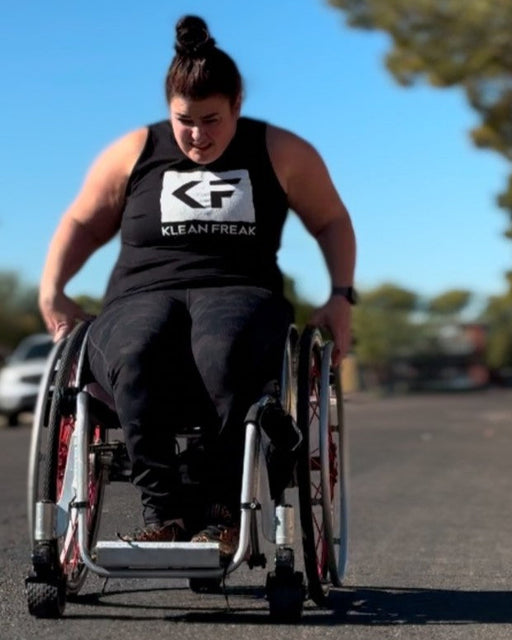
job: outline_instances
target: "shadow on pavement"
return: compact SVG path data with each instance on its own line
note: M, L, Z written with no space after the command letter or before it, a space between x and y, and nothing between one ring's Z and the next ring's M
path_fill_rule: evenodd
M304 626L343 625L366 626L499 624L512 623L512 591L476 591L383 587L355 587L331 591L327 608L319 608L309 601L305 603L304 614L300 624ZM75 597L74 603L85 606L83 610L77 609L65 615L70 618L149 619L164 619L171 622L249 624L269 624L268 609L263 589L253 588L227 587L224 596L219 594L185 604L175 605L165 596L158 605L146 603L120 602L117 597L137 593L137 591L114 590L106 593ZM151 591L169 592L174 589L156 589ZM240 595L245 601L239 601Z
M475 591L412 588L370 587L356 587L349 590L341 591L332 594L332 608L335 617L345 624L360 625L400 625L409 624L413 625L444 624L500 624L512 622L512 591Z

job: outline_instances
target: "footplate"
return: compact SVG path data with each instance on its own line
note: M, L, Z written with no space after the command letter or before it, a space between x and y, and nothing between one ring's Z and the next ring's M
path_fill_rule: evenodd
M120 569L216 569L221 567L218 543L166 542L136 542L114 541L100 541L96 545L93 555L96 564L109 570Z

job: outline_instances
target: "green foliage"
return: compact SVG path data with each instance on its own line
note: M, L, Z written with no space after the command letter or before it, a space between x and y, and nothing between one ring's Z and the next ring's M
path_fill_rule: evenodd
M386 59L387 66L399 83L407 87L422 78L436 87L458 86L463 89L471 106L475 108L481 117L480 124L470 132L474 142L478 147L492 149L512 161L512 1L506 0L329 0L329 4L344 11L349 25L366 29L381 29L391 36L393 45ZM497 203L508 211L512 222L512 175L506 189L498 198ZM512 223L505 235L512 238Z
M0 298L2 302L0 309L0 353L10 351L24 336L37 332L44 331L44 326L38 311L37 296L37 289L33 287L27 287L15 272L2 272L0 276Z
M417 294L390 283L384 283L376 288L366 292L361 295L361 302L366 307L385 310L406 312L410 312L416 308L418 301Z
M455 316L461 312L468 304L472 296L471 291L455 289L445 292L431 299L428 307L430 312L443 316Z
M80 295L75 297L75 301L80 305L85 312L93 316L97 316L100 312L103 304L102 299L97 298L86 295Z
M23 338L31 334L46 331L38 306L38 291L37 287L23 283L18 274L11 272L0 272L0 298L2 302L0 309L0 356L4 355L12 350L19 342ZM76 297L77 302L90 314L97 315L101 307L101 300L85 295Z
M363 303L353 310L353 331L356 347L356 354L361 364L369 366L381 366L390 364L395 357L403 356L412 351L419 336L419 330L411 321L407 313L403 311L385 309L367 306Z
M417 305L417 295L405 289L389 283L385 283L377 288L361 293L359 303L353 310L353 331L356 347L356 353L361 364L368 366L381 368L390 364L393 359L410 351L419 338L420 333L417 325L413 323L411 316Z
M490 298L482 317L488 328L488 337L486 353L487 364L494 369L499 369L508 366L512 366L512 272L508 272L507 277L510 287L508 292L501 296L494 296Z

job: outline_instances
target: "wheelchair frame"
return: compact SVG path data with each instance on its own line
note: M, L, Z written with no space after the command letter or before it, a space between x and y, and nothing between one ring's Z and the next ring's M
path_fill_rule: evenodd
M282 622L299 619L307 596L320 606L326 605L329 586L340 587L345 574L348 554L348 453L340 370L331 368L332 342L324 341L318 329L307 327L300 336L295 326L290 327L285 347L280 388L277 394L266 394L250 408L245 421L245 441L240 509L240 537L237 551L227 567L222 566L217 543L97 541L105 485L124 474L118 459L123 446L109 441L109 431L119 427L115 413L93 395L82 379L88 324L82 323L52 350L40 388L33 425L28 472L28 514L32 569L25 581L28 610L35 617L52 618L63 616L67 597L78 593L89 571L106 578L188 578L192 591L215 591L225 577L246 561L250 568L266 566L266 559L259 549L262 536L275 545L273 571L267 573L266 592L271 617ZM267 440L261 425L263 413L274 406L281 407L296 423L303 439L298 447L293 481L288 489L297 489L306 585L302 572L295 570L294 512L285 495L271 501L264 444ZM196 433L177 435L188 440Z

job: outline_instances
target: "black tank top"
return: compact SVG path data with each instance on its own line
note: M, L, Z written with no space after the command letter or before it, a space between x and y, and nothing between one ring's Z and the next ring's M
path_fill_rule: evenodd
M121 250L107 287L106 302L141 291L231 285L251 285L264 287L278 293L282 292L282 275L277 264L277 253L288 208L287 198L274 172L266 147L266 123L240 117L234 138L220 158L207 165L199 165L187 158L177 145L169 120L150 125L146 143L129 179L121 225Z

